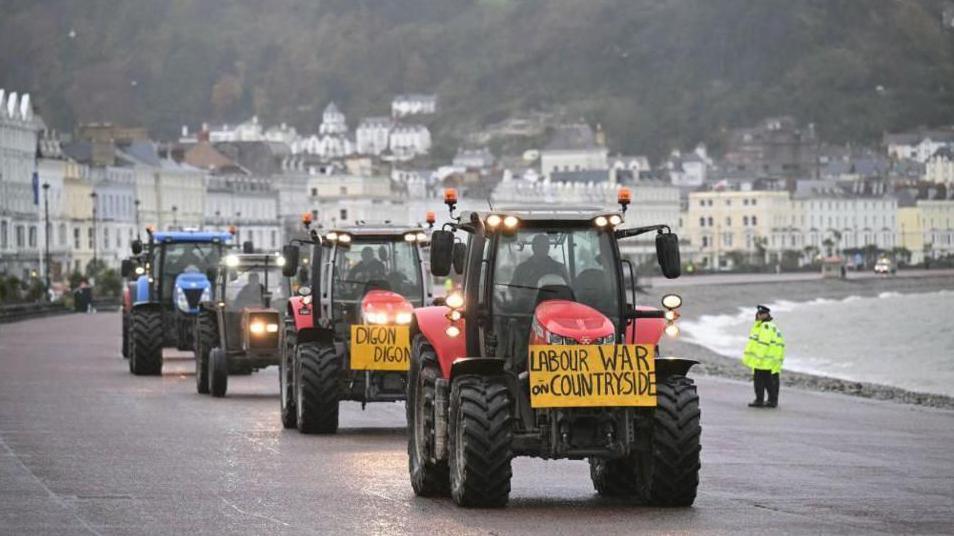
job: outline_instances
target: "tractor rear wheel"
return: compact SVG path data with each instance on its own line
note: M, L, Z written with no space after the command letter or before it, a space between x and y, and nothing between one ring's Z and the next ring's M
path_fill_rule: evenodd
M161 311L148 309L139 309L132 312L130 316L131 341L130 350L130 371L136 375L161 375L162 365L163 328Z
M297 353L295 367L295 403L297 427L300 432L307 434L335 434L338 428L339 406L338 381L340 373L340 360L333 344L325 344L313 342L297 344Z
M419 334L414 343L408 379L408 386L406 406L407 413L409 468L412 487L417 496L445 496L449 494L449 471L446 459L434 461L436 436L435 425L435 414L436 380L441 376L436 365L437 359L433 349Z
M620 459L589 458L591 480L597 493L605 497L637 497L641 499L645 496L645 487L642 483L641 472L638 466L638 454L634 456Z
M209 355L211 350L218 338L215 318L212 313L206 312L201 312L198 317L197 322L195 349L195 365L196 387L199 394L209 394Z
M476 507L503 507L508 502L512 472L511 464L512 454L511 447L512 435L510 394L504 382L498 378L468 375L453 380L450 397L449 427L449 464L451 495L457 505Z
M285 325L284 344L279 369L279 380L281 408L281 421L285 429L295 428L297 423L297 416L295 406L294 375L294 358L296 334L293 326Z
M694 382L685 376L671 376L657 384L657 406L654 413L652 441L651 475L649 479L649 502L661 506L691 506L695 500L699 479L701 442L701 429L699 399Z
M208 360L209 364L208 370L209 384L209 388L210 394L214 397L224 397L227 391L228 377L228 363L226 353L220 348L216 347L210 351Z

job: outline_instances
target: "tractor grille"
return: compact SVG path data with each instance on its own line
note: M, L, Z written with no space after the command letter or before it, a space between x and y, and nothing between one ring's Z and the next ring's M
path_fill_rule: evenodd
M183 289L187 302L192 310L193 309L197 308L201 299L203 293L203 289Z

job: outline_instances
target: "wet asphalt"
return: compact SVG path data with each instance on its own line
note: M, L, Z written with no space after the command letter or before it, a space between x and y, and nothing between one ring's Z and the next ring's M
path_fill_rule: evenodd
M416 499L408 483L404 409L402 404L343 405L340 434L329 437L305 436L281 428L276 369L230 378L228 397L220 400L195 393L192 357L169 351L163 377L132 377L119 353L119 316L113 313L45 318L0 326L0 534L78 535L83 534L662 534L690 532L704 534L803 534L954 533L954 412L791 389L783 392L779 411L747 409L752 389L745 383L709 377L697 377L703 415L703 465L698 498L693 508L659 509L599 498L592 490L586 462L516 459L510 506L501 510L458 509L449 499Z

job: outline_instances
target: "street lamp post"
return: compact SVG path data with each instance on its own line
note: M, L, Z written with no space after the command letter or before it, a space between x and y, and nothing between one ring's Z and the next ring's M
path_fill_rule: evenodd
M140 233L140 206L141 202L138 198L134 200L135 214L135 221L137 239L141 236Z
M93 255L92 262L95 268L97 262L97 244L98 240L96 222L97 224L97 199L98 195L96 192L92 192L90 196L92 200L92 217L93 247Z
M48 192L50 187L50 183L44 182L42 187L44 194L45 232L45 253L44 257L45 269L45 280L47 291L48 293L51 285L50 270L50 222L48 196Z

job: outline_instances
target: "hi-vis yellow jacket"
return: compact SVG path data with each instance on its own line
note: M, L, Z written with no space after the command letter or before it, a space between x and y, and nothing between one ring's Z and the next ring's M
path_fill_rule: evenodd
M773 373L777 373L781 371L784 359L785 343L782 334L772 321L756 321L750 332L743 356L743 363L752 369L769 370Z

